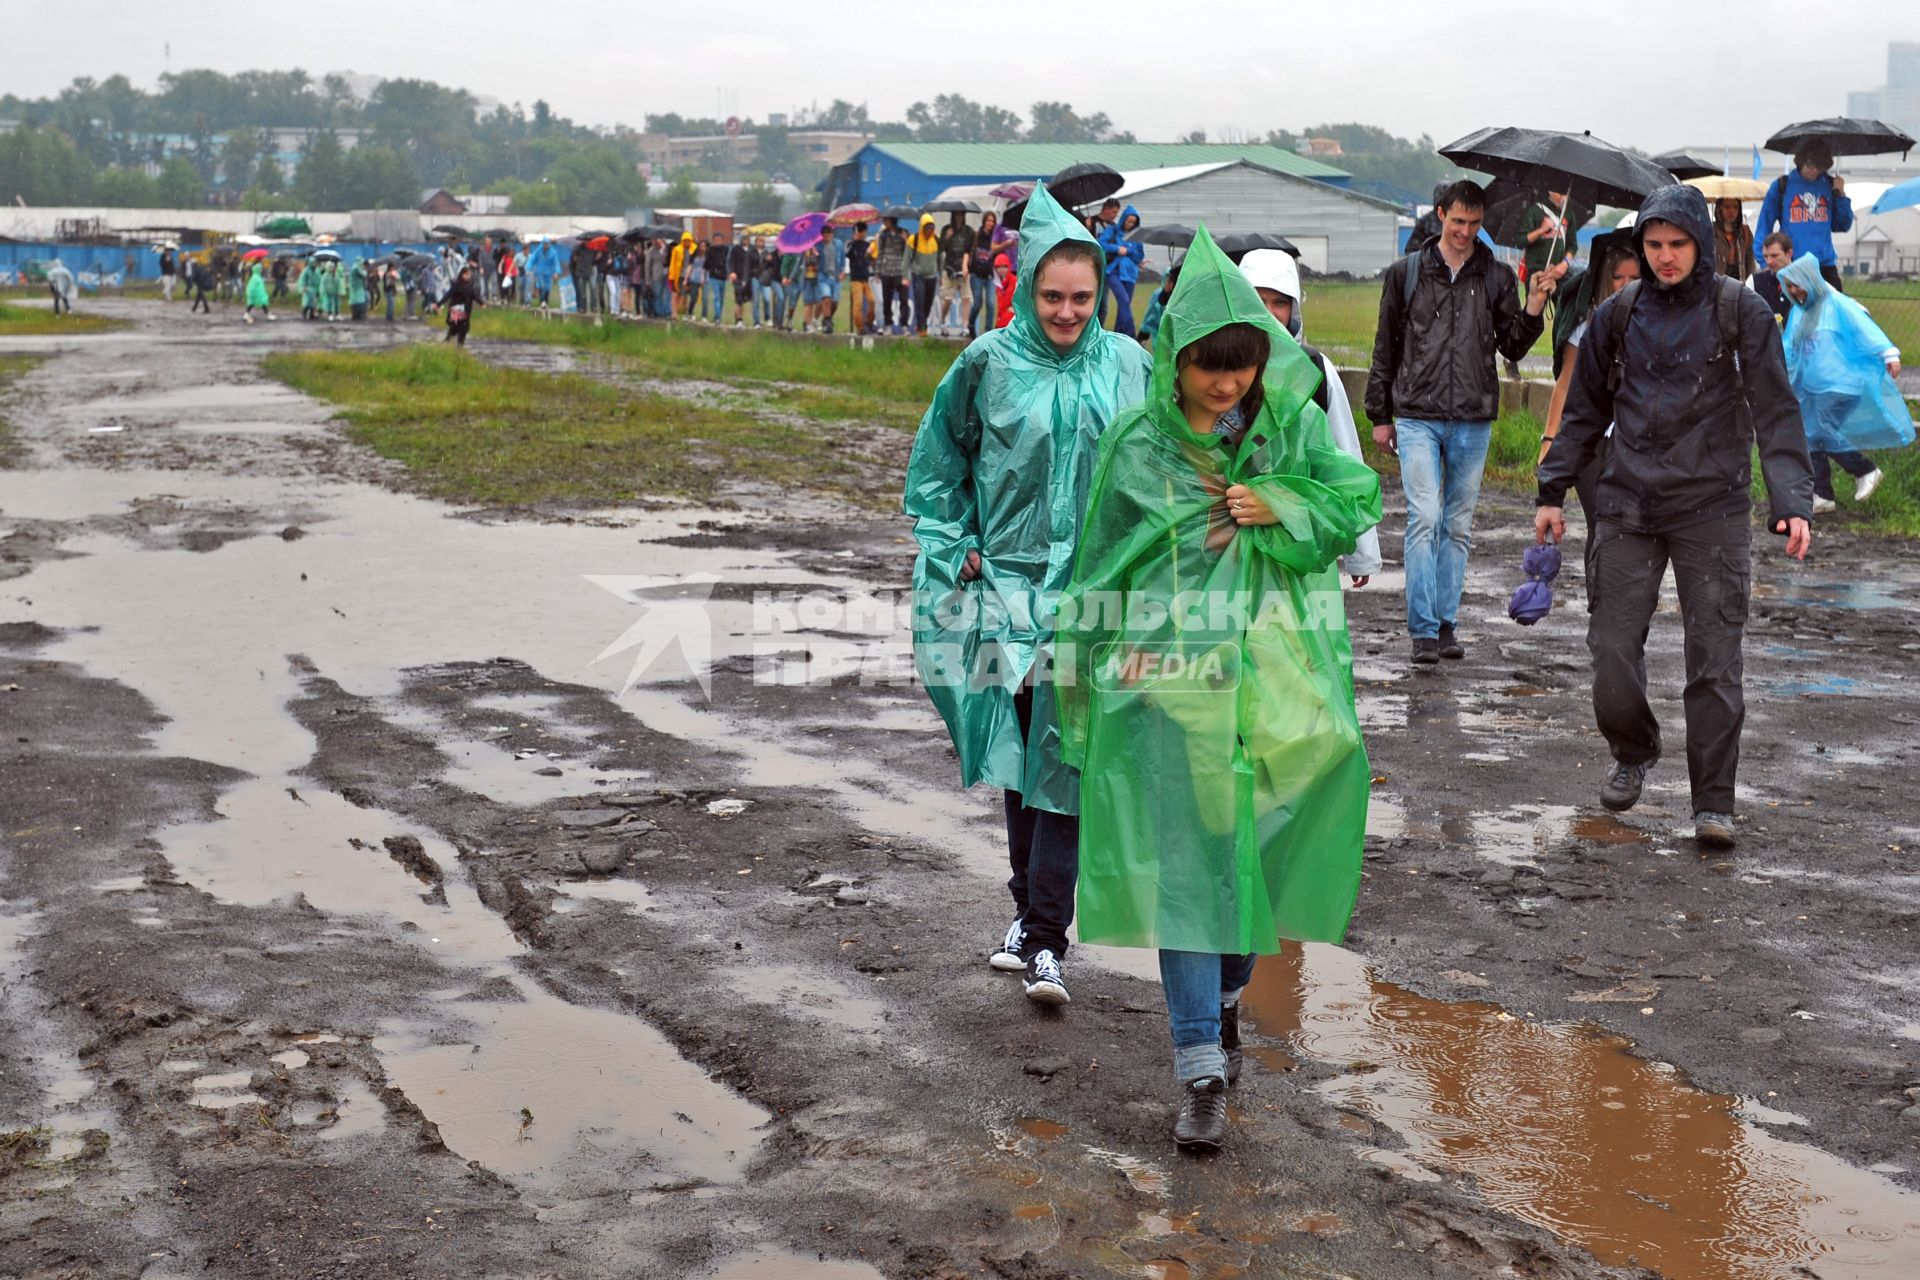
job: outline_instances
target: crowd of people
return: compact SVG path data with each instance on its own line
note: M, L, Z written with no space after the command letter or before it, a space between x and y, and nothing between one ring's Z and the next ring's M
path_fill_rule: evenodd
M954 742L962 781L1003 791L1014 920L986 951L991 967L1020 975L1029 1000L1068 1006L1067 939L1157 950L1180 1098L1171 1133L1183 1151L1217 1151L1229 1133L1228 1092L1242 1070L1238 1003L1261 953L1343 936L1359 890L1370 772L1355 711L1342 582L1360 589L1380 567L1381 480L1363 461L1351 410L1331 365L1305 344L1300 271L1285 253L1250 252L1236 266L1203 231L1153 302L1142 342L1102 324L1104 306L1124 299L1129 253L1039 191L1027 210L1008 323L965 347L940 385L917 433L903 496L919 548L913 576L915 665ZM1551 301L1556 384L1537 472L1535 540L1560 543L1569 488L1584 506L1593 713L1612 760L1596 798L1611 811L1632 809L1665 746L1648 693L1647 641L1664 574L1673 567L1685 640L1684 736L1694 839L1703 850L1736 845L1735 787L1744 717L1741 656L1752 572L1752 461L1756 448L1765 489L1763 525L1794 559L1807 556L1825 459L1912 442L1914 426L1896 386L1899 353L1825 268L1814 213L1832 222L1845 206L1814 155L1783 188L1787 228L1763 227L1758 248L1689 185L1655 190L1632 226L1597 239L1583 269L1568 260L1566 228L1547 218L1548 249L1510 269L1479 239L1487 194L1470 180L1440 190L1429 237L1386 272L1365 407L1378 446L1397 455L1407 505L1404 594L1411 663L1427 672L1469 656L1460 609L1503 358L1519 360L1545 332Z

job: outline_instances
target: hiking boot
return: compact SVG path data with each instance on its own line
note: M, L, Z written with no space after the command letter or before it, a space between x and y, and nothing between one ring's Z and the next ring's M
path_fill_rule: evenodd
M1242 1073L1244 1056L1241 1043L1239 1021L1239 1007L1237 1003L1233 1005L1222 1005L1220 1012L1220 1043L1226 1057L1226 1079L1229 1085L1237 1082Z
M1439 642L1436 638L1414 637L1411 643L1410 661L1416 665L1437 665L1440 658Z
M1868 474L1857 479L1853 498L1856 503L1863 502L1870 498L1880 485L1884 478L1883 472L1877 468Z
M1027 961L1025 967L1024 989L1028 998L1043 1005L1064 1006L1070 1002L1070 996L1066 986L1059 961L1051 949L1041 948Z
M1439 657L1450 660L1459 660L1465 657L1464 647L1460 644L1453 625L1444 623L1440 628L1437 643Z
M1821 515L1833 513L1838 509L1836 500L1820 497L1814 497L1812 504L1812 512L1816 515Z
M1005 972L1021 972L1027 967L1021 953L1025 937L1023 919L1017 917L1007 930L1003 940L990 954L989 961L992 968Z
M1223 1147L1227 1131L1228 1120L1225 1094L1226 1082L1213 1075L1188 1083L1174 1130L1176 1145L1185 1152L1217 1152Z
M1733 815L1701 811L1694 815L1695 840L1702 848L1730 849L1737 845Z
M1640 797L1646 776L1655 761L1648 761L1640 764L1616 763L1600 794L1601 802L1605 808L1617 812L1629 810L1635 805Z

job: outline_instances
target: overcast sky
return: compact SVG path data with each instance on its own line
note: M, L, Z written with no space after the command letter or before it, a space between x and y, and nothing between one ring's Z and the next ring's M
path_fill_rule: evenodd
M284 67L427 78L513 103L546 98L558 112L587 124L641 123L647 111L761 117L840 97L867 104L876 119L898 119L911 102L951 91L1020 111L1036 100L1065 100L1154 142L1202 127L1211 135L1355 120L1442 142L1488 123L1575 129L1650 150L1756 141L1790 120L1844 113L1847 91L1884 83L1888 39L1920 39L1920 5L1871 0L1618 1L1600 9L1578 4L1388 0L1314 4L1211 0L1106 0L1098 4L960 0L883 6L728 0L633 5L569 0L334 0L314 6L174 0L4 0L11 49L5 82L16 94L51 94L79 74L102 78L120 71L148 89L164 69Z

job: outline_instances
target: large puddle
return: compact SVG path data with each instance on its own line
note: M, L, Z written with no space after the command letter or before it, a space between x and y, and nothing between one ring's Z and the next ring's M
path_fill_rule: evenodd
M1755 1121L1790 1125L1798 1119L1765 1104L1693 1089L1672 1067L1634 1057L1626 1041L1585 1026L1520 1019L1491 1004L1438 1002L1371 978L1362 958L1338 948L1311 945L1261 960L1242 1007L1259 1035L1286 1040L1298 1054L1345 1069L1319 1089L1332 1103L1389 1128L1406 1146L1402 1156L1428 1169L1471 1176L1490 1205L1582 1245L1606 1262L1651 1267L1669 1280L1888 1280L1912 1276L1920 1259L1920 1197L1810 1146L1783 1140Z

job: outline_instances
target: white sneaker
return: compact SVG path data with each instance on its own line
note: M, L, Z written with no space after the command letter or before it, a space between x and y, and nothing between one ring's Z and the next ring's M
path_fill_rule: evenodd
M1024 986L1027 997L1037 1003L1054 1006L1063 1006L1071 1002L1058 959L1052 950L1043 948L1035 953L1025 967L1026 972Z
M1016 918L1007 931L1002 942L990 953L989 962L991 967L1002 972L1022 972L1026 966L1021 954L1024 941L1024 928L1022 919Z
M1815 497L1812 504L1812 512L1816 515L1831 514L1837 510L1837 503L1833 500L1819 497Z
M1863 502L1870 498L1877 490L1884 478L1883 472L1877 468L1868 474L1858 478L1853 496L1855 502Z

